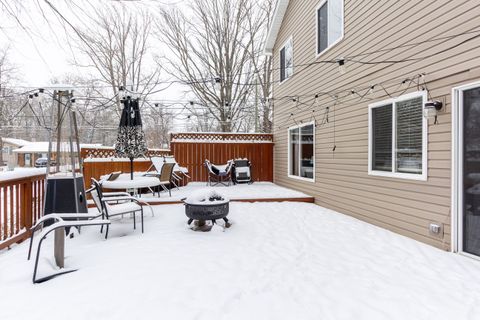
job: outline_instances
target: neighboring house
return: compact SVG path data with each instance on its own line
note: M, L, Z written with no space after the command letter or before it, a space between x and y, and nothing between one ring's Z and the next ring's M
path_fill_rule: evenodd
M440 248L480 256L480 59L478 53L480 42L480 3L476 1L430 1L278 0L272 25L265 43L265 53L274 56L273 92L274 112L274 182L314 195L318 204ZM430 100L442 102L437 124L434 118L436 110Z
M22 139L8 138L2 137L2 146L3 146L2 150L0 150L2 153L2 157L4 164L6 164L9 168L13 168L18 165L17 164L17 156L13 152L14 149L17 149L26 145L31 142ZM1 163L0 166L2 165Z
M34 167L36 160L40 158L47 158L48 152L48 142L32 142L25 145L20 148L13 150L13 152L16 156L18 165L20 167ZM62 154L66 154L70 149L68 144L64 142L60 147L62 151ZM96 147L101 146L98 144L80 144L80 147ZM56 146L53 145L52 160L57 160L57 154L55 150Z

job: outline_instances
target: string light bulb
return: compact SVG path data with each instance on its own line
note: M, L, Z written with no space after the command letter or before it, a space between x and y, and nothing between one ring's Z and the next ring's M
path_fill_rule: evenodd
M346 73L346 69L345 60L344 58L338 58L336 61L338 65L339 69L339 73L342 75L344 75Z
M221 89L221 85L222 79L218 76L213 79L214 83L214 86L216 90L220 91Z

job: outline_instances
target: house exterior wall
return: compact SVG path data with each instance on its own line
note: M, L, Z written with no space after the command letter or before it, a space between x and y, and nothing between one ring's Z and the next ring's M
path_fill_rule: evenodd
M392 0L378 1L344 0L344 38L320 56L316 56L316 10L321 0L290 0L274 49L274 150L274 180L277 184L287 186L312 195L318 204L401 234L446 250L451 247L451 91L454 86L480 80L480 37L452 49L444 50L479 33L472 33L450 39L443 39L411 46L404 44L419 43L429 39L464 33L477 28L480 14L480 1L446 0L404 1ZM425 72L425 80L432 98L444 102L444 108L440 111L437 125L430 119L428 129L428 176L426 181L419 181L368 175L368 105L389 98L384 90L377 86L375 91L361 99L357 94L342 98L332 108L333 97L321 95L311 107L314 95L321 92L355 90L382 83L391 96L422 90L423 83L401 86L402 79L410 78ZM313 113L319 123L324 114L325 106L330 106L329 122L315 129L315 183L288 177L288 127L300 122L310 122ZM394 47L395 49L357 57L360 61L379 61L408 59L414 57L430 57L422 60L412 60L400 63L361 64L347 61L347 73L341 76L336 64L311 63L367 53ZM279 85L279 49L291 36L293 41L294 69L292 77ZM431 222L443 223L445 227L443 237L429 235L428 227ZM286 96L300 96L305 105L294 102Z
M3 150L1 150L4 163L4 165L8 165L10 167L14 167L16 164L16 160L17 160L16 156L13 152L13 150L18 148L18 146L10 143L4 142L3 145Z

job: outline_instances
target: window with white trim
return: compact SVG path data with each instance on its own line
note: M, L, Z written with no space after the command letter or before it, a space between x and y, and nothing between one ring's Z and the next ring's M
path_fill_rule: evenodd
M292 127L288 129L289 139L288 154L289 176L299 178L310 180L314 180L314 172L315 168L314 161L314 134L315 129L313 123L309 123L298 126Z
M292 39L290 38L284 45L280 50L280 81L282 82L290 77L293 73L293 48Z
M425 92L417 92L386 101L374 104L369 106L369 174L376 175L425 180L427 171L426 165L427 161L426 147L427 141L427 121L423 115L423 109L426 98Z
M322 0L316 10L317 30L317 54L320 54L339 41L343 38L344 28L344 0Z

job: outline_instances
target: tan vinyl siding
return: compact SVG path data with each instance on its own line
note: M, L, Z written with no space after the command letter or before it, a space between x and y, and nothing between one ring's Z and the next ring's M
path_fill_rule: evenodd
M281 44L292 36L295 66L293 76L283 84L274 84L274 137L275 141L274 178L276 183L294 188L315 196L317 204L333 209L443 249L449 249L451 240L450 214L451 196L451 91L454 86L480 79L480 38L439 54L433 55L479 33L471 33L458 37L409 46L405 45L476 30L480 16L480 2L439 0L411 1L383 0L373 1L345 0L344 39L324 54L316 57L316 8L320 1L304 0L291 0L274 47L274 67L278 68L278 51ZM312 104L314 95L319 92L356 90L380 83L392 96L422 90L424 83L413 84L406 90L400 87L401 80L420 74L426 73L425 81L432 97L444 102L444 108L440 113L437 126L431 120L428 129L428 181L418 181L368 175L368 104L389 99L383 89L377 86L375 92L361 99L357 96L343 97L333 108L333 97L321 96ZM287 177L287 128L301 121L306 122L312 120L312 108L318 124L323 118L326 106L330 106L329 122L315 129L315 183ZM310 66L302 66L316 61L355 56L357 60L369 61L401 60L432 55L427 59L394 64L386 63L367 65L347 61L347 74L340 75L337 65L320 63ZM445 233L443 238L428 235L429 222L445 223ZM299 96L302 103L298 106L285 96ZM400 46L404 47L366 55L362 54ZM279 81L279 72L274 70L274 81ZM331 151L335 143L336 151Z

